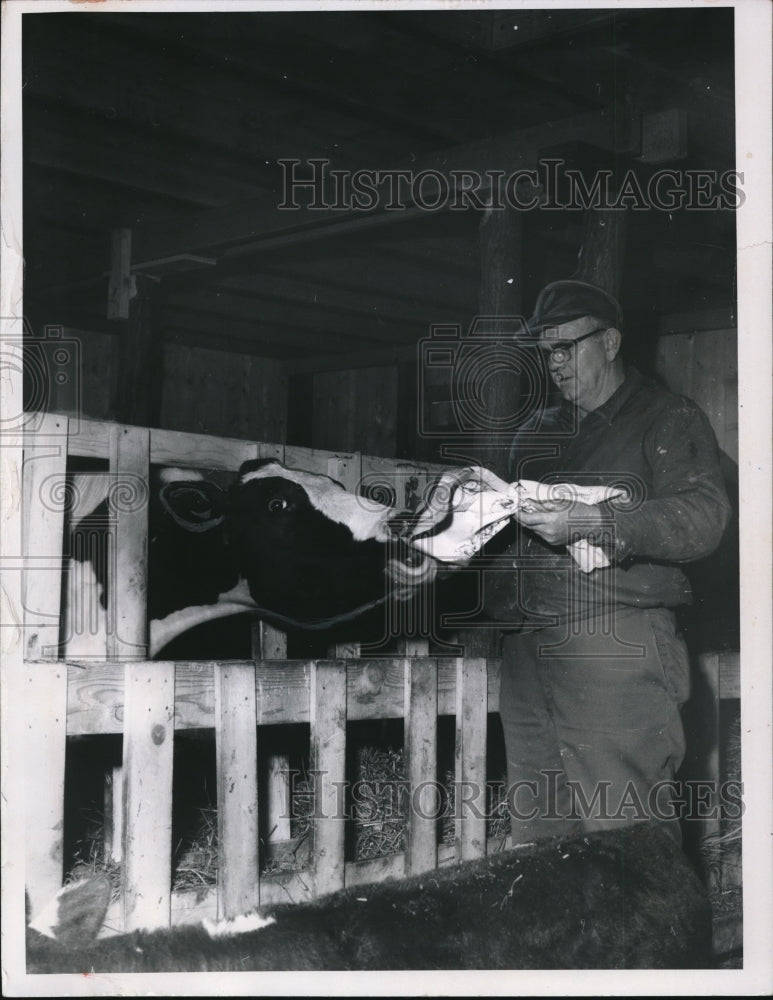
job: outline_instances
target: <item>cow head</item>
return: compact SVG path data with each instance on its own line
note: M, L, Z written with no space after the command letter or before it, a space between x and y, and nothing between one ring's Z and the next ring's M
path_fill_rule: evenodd
M165 483L160 489L161 504L176 526L198 543L210 535L226 553L226 561L235 573L232 587L219 593L214 603L190 606L151 624L151 653L157 652L170 638L209 618L251 610L281 624L308 629L323 628L354 617L385 600L389 594L404 600L434 576L435 561L401 542L393 523L396 513L392 508L349 492L331 477L288 468L274 459L244 462L233 486L227 491L205 480L180 479Z

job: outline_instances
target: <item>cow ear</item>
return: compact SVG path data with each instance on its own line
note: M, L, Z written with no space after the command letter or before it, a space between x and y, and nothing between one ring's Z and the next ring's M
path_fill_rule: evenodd
M162 486L160 493L160 499L164 508L182 529L193 532L206 532L220 525L225 519L227 504L227 494L216 484L204 480L200 481L175 481Z

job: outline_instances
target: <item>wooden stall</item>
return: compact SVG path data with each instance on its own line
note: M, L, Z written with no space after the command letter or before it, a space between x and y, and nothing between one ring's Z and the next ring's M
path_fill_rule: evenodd
M256 659L242 662L155 662L147 660L147 494L141 494L152 464L182 464L189 468L233 470L247 458L272 455L291 466L334 475L353 490L363 483L397 484L421 496L435 470L356 454L341 454L87 421L46 414L31 422L37 426L26 441L24 475L27 550L25 642L30 699L27 704L27 885L33 905L47 898L61 885L66 740L80 735L123 734L122 781L113 781L121 843L115 852L122 860L122 927L162 926L213 911L230 917L262 902L304 899L349 885L425 870L445 860L474 858L486 852L485 818L459 810L453 848L439 849L434 818L419 811L408 821L405 852L370 862L344 861L344 825L336 809L345 771L347 722L403 718L405 767L409 790L437 784L437 718L456 716L455 781L486 785L486 714L497 710L498 668L497 660L429 656L426 641L403 642L401 655L361 659L356 647L348 646L332 659L283 660L282 633L256 628ZM125 502L116 523L116 573L109 575L103 657L84 661L62 659L59 645L62 565L63 538L68 456L105 459L117 481L137 483L135 502ZM295 873L260 877L258 865L258 817L267 804L258 800L257 768L262 767L261 726L301 722L309 725L311 769L317 774L310 869ZM172 752L176 732L214 728L216 742L219 862L217 892L171 899ZM51 455L51 443L64 445Z

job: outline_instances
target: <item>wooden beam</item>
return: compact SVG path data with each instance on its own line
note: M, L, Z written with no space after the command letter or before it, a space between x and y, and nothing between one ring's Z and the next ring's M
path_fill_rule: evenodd
M253 252L260 246L279 246L282 240L295 244L365 228L405 221L424 211L418 208L386 212L379 207L371 211L329 211L321 219L319 210L280 211L282 193L278 186L271 194L225 208L200 213L187 224L170 229L166 224L158 222L137 230L135 259L139 261L181 253L209 252L231 247L233 253ZM492 169L501 169L507 173L536 165L538 149L548 144L581 140L606 148L627 151L638 148L639 117L629 112L621 122L613 107L557 121L552 121L487 140L457 146L394 165L416 174L423 170L434 169L449 177L453 170L475 171L482 179L481 192L485 192Z
M102 135L89 131L87 116L58 109L56 115L47 114L31 99L25 106L25 161L48 171L89 178L93 181L101 181L207 208L221 206L228 197L243 199L254 197L261 187L259 171L238 165L226 154L206 149L197 151L195 163L188 165L181 153L179 141L148 128L145 133L125 124L112 122L109 132ZM166 256L167 253L147 253L143 252L143 259Z
M107 320L125 320L129 318L129 304L132 292L132 284L130 271L131 261L131 229L122 228L113 230L111 234L111 268L108 285Z
M350 370L396 364L416 364L418 349L416 345L407 345L388 349L347 352L342 354L318 355L299 359L295 357L282 363L282 372L286 375L298 375L330 371Z
M158 425L161 396L163 337L162 339L157 300L159 292L158 283L147 275L132 276L135 293L129 302L128 319L122 323L118 336L118 370L120 374L117 385L116 414L118 421L146 427Z
M254 298L234 293L204 290L198 293L189 293L183 298L169 298L165 307L166 316L190 311L221 317L224 326L232 320L241 321L267 329L305 331L321 340L331 339L343 343L342 338L355 343L404 343L412 341L424 324L414 321L412 326L384 322L381 316L371 311L370 315L354 314L344 308L337 312L332 309L319 310L312 305L296 304L291 301L271 298Z
M490 318L491 349L502 354L492 369L489 360L471 368L467 391L475 394L478 410L478 423L471 435L471 458L508 480L507 462L511 439L517 428L515 417L521 406L522 380L519 373L519 359L512 345L513 318L521 315L523 300L522 292L523 226L522 214L512 209L484 214L480 228L480 285L479 300L480 316Z
M737 315L732 307L721 308L668 314L660 318L658 331L660 335L687 333L697 333L711 331L732 329L737 326Z
M573 275L576 279L588 282L604 289L615 297L619 295L622 274L627 232L628 211L592 209L585 213L585 231L576 269Z
M427 145L458 140L466 134L458 127L433 123L397 99L390 75L377 70L369 53L346 52L345 59L330 59L328 45L313 36L305 45L294 27L299 19L294 15L284 19L275 14L241 20L242 32L234 32L227 27L221 37L216 21L210 21L197 38L195 25L181 38L163 38L165 52L193 64L203 49L208 55L220 80L230 75L259 95L268 92L289 106L288 115L312 108L334 119L340 116L345 135L351 132L351 120L359 118L370 130L377 124L379 131L412 132L414 140L423 140ZM142 19L128 18L123 31L145 39L156 47L160 44L157 29ZM335 14L325 14L317 22L323 30L328 23L336 35L345 28ZM412 60L403 55L399 72L411 76ZM416 72L416 91L421 89L423 77ZM356 80L366 81L367 87L357 87Z
M411 296L393 297L376 290L364 290L359 283L338 283L327 280L317 280L307 272L303 274L270 267L256 274L231 276L218 283L218 288L251 296L257 301L264 299L308 305L323 311L343 311L354 315L376 317L395 323L406 322L414 324L420 322L428 324L436 320L438 307L445 303L428 301Z
M175 309L166 309L164 316L164 328L210 334L209 348L216 349L227 342L249 341L253 343L310 349L316 353L321 350L342 351L351 350L355 341L363 346L397 342L405 345L406 335L396 328L378 331L374 325L369 331L353 323L346 334L310 324L304 327L294 326L278 321L258 322L242 316L229 315L226 311L198 310L193 306L180 306Z

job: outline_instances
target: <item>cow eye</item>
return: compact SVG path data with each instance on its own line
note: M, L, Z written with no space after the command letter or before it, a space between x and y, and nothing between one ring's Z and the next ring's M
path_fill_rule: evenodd
M288 505L288 501L286 499L278 498L272 498L268 503L268 509L272 514L286 509Z

